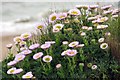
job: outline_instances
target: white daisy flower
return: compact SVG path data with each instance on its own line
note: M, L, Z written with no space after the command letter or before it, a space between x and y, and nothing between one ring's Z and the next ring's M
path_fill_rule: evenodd
M25 57L26 56L22 54L18 54L16 55L14 60L18 62L24 59Z
M8 70L7 73L8 74L17 74L22 72L24 70L20 68L21 69L12 68Z
M27 72L26 74L21 77L24 79L29 79L33 77L33 76L32 72Z
M89 17L88 20L90 21L95 20L99 17L94 16L96 17Z
M108 48L108 44L106 43L102 43L100 46L101 49L107 49Z
M24 70L20 68L21 69L17 69L12 73L14 74L18 74L22 72Z
M101 17L103 18L98 18L97 21L99 23L106 22L108 19L108 17Z
M91 69L93 70L97 69L97 65L92 65Z
M66 44L64 45L68 44L68 41L63 41L62 44Z
M71 47L75 47L80 43L77 41L73 41L75 42L72 42L67 46Z
M74 56L78 53L77 50L73 50L72 48L72 50L68 49L66 55L69 56Z
M54 13L52 13L49 17L49 21L50 23L54 23L58 18L58 14Z
M7 66L12 66L18 63L16 62L18 61L9 61L11 62L7 63Z
M87 30L88 28L88 26L82 26L82 30L83 29Z
M118 18L118 15L113 15L112 18Z
M21 42L22 40L20 36L18 36L13 39L13 40L16 44Z
M52 56L47 55L43 57L43 61L46 62L51 62L52 60Z
M21 34L21 39L24 40L31 38L32 34L28 32L29 33L25 33Z
M84 44L80 44L75 47L80 48L84 47Z
M82 9L86 9L84 10L88 9L89 6L87 5L76 5L75 7L79 9L84 8Z
M44 43L46 44L42 44L41 47L43 49L47 49L52 45L49 43Z
M101 38L97 41L100 43L104 42L105 39L103 38Z
M64 50L61 54L61 56L65 56L67 53L67 49L65 52Z
M98 8L98 5L90 5L89 7L90 9L94 9Z
M72 15L76 16L81 14L79 10L77 9L72 9L67 12L71 15Z
M97 29L103 29L108 27L108 25L99 25L98 24Z
M102 10L107 10L112 7L112 5L109 5L101 7Z
M60 30L62 29L64 25L62 24L55 24L53 27L53 29L57 29L56 28Z
M56 67L58 70L62 65L61 64L57 64Z
M14 44L8 44L5 46L9 49L11 49L13 45Z
M88 27L87 31L88 30L92 30L93 28L92 27Z
M33 59L37 60L37 59L42 57L44 55L42 54L44 53L41 52L37 53L33 55Z
M14 74L14 73L16 69L17 68L12 68L8 70L7 73L8 74Z
M80 32L82 33L79 35L84 36L87 34L85 32Z
M53 28L52 32L53 30L53 33L56 33L60 31L61 30L57 28Z
M53 41L46 41L45 44L49 43L50 44L55 44L57 42Z

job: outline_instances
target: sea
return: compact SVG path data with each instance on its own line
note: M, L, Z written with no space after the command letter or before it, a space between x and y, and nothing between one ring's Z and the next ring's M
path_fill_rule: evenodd
M43 19L48 17L47 13L48 14L50 12L60 11L67 10L74 8L75 8L75 5L92 5L99 4L100 6L109 5L109 4L114 5L112 6L116 8L118 7L118 3L116 2L103 2L99 3L95 2L1 2L0 5L0 34L2 34L2 36L15 35L27 32L34 32L36 29L36 25L40 24L40 23L45 20Z

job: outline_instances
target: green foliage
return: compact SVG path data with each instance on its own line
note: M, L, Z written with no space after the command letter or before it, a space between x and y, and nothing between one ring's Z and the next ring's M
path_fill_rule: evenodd
M108 15L105 17L109 17L109 21L105 21L97 25L107 25L110 27L102 29L97 29L97 26L94 26L96 25L87 19L92 15L88 14L85 13L87 13L86 10L82 9L81 15L75 16L68 14L68 15L65 19L59 20L57 20L54 24L50 23L48 23L47 28L43 31L41 28L38 32L38 34L33 36L33 39L29 40L26 41L28 47L34 43L38 43L41 45L45 43L47 41L55 41L55 44L53 44L47 49L41 49L40 47L36 49L32 50L32 53L28 55L26 55L26 58L18 63L14 65L14 67L18 68L22 68L23 70L24 71L19 74L17 74L11 75L7 74L8 69L12 68L13 66L6 66L8 65L6 64L15 59L14 58L13 56L9 56L9 57L2 61L2 76L3 80L6 80L10 78L17 79L21 79L23 74L24 75L27 72L31 71L34 77L36 77L36 79L46 78L51 79L49 78L56 79L62 78L67 79L93 80L93 79L98 80L119 80L120 75L119 72L120 66L117 61L111 54L111 49L109 46L105 49L100 48L101 44L103 43L107 43L106 41L105 32L106 32L110 31L113 36L119 40L118 33L119 35L119 26L117 21L119 17L117 18L113 18ZM44 54L42 55L48 55L52 56L53 60L51 62L47 63L43 61L43 57L40 58L36 60L33 59L33 55L39 52L43 52ZM74 56L61 56L61 53L68 49L72 49L77 50L78 53ZM56 24L64 24L64 27L58 32L54 33L53 30L53 26ZM84 47L69 47L69 44L74 41L78 41L80 45L81 44L84 44ZM92 30L88 30L82 29L82 26L92 27ZM98 42L98 40L101 38L105 38L105 42L104 40L102 43ZM57 63L58 64L62 64L60 68L56 68ZM82 37L81 33L84 32L87 34L83 36ZM63 44L64 41L68 41L68 44ZM92 68L94 64L95 66L96 64L97 68ZM105 15L99 14L103 17ZM67 23L66 24L66 19L69 22ZM93 14L96 15L98 15L98 13ZM109 39L108 36L107 34L107 38Z

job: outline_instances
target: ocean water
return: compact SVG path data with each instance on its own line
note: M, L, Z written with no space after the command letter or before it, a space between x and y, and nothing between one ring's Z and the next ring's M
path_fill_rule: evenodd
M95 2L4 2L0 3L1 10L0 11L0 34L2 34L2 36L10 35L14 35L19 34L26 32L34 32L36 28L35 26L39 24L40 24L43 19L45 15L51 11L53 12L56 11L64 10L74 8L76 4L77 6L78 4L82 5L84 4L87 5L93 5L97 3ZM106 5L111 4L115 7L117 7L118 3L110 2L106 2L108 3L100 3L100 5Z

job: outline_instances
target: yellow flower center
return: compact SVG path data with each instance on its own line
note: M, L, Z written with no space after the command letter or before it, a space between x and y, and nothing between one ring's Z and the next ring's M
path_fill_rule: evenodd
M36 28L41 29L44 27L41 25L40 25Z
M61 26L56 26L56 28L61 29Z
M64 17L66 16L62 15L58 18L66 18Z
M32 78L29 76L25 76L25 78Z
M74 54L74 52L72 51L68 54Z
M12 73L16 70L11 70L10 73Z
M54 16L50 19L53 21L57 19L56 18L58 17Z
M26 34L22 37L27 38L30 36L27 34Z
M73 11L70 13L77 15L78 13L79 12Z
M22 58L23 57L19 57L18 60L21 60Z
M106 45L103 45L103 48L106 48Z
M50 58L47 58L44 60L49 61L50 61Z

